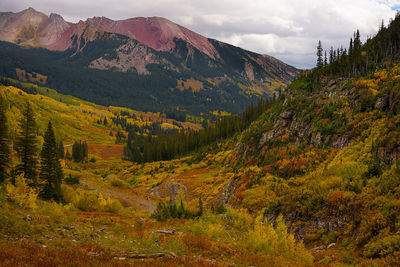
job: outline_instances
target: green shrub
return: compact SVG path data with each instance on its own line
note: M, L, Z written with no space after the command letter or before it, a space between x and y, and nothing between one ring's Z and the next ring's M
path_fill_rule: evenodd
M79 184L80 182L79 177L77 176L72 176L70 173L69 176L66 178L64 180L65 183L70 185Z

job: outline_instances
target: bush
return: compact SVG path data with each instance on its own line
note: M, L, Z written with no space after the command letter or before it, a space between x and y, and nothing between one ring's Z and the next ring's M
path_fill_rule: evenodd
M71 203L77 208L83 211L102 211L107 212L118 213L122 209L122 205L119 201L115 199L111 199L110 197L105 198L101 193L90 192L79 189L75 191L73 188L67 185L62 185L62 192L66 203Z
M395 234L397 235L393 235L387 236L378 240L377 241L368 243L365 247L364 256L369 257L385 257L390 255L394 255L400 251L400 234Z
M152 217L157 219L158 221L162 221L173 218L180 218L189 219L194 217L194 215L188 210L184 207L183 202L184 201L181 201L179 206L174 203L175 204L172 204L166 205L160 202L158 205L157 210L152 216Z
M64 180L65 183L70 185L79 184L80 182L79 178L77 177L79 176L72 176L70 173L69 176L66 178Z
M283 255L285 258L292 259L296 259L304 261L312 264L313 258L309 251L305 248L302 242L297 243L294 238L293 234L288 234L287 228L281 215L277 218L276 225L275 229L272 224L261 224L261 218L257 218L253 229L249 231L248 240L248 246L261 253L273 256Z
M115 187L121 187L125 185L124 181L123 181L119 179L115 178L115 179L110 180L110 184Z
M17 204L19 207L31 209L36 209L37 207L36 201L37 199L38 193L35 189L28 186L25 179L22 174L16 177L15 186L11 184L7 184L6 188L8 197L9 200Z
M83 211L99 211L102 209L101 208L97 194L81 191L78 197L74 203L73 202L74 206Z

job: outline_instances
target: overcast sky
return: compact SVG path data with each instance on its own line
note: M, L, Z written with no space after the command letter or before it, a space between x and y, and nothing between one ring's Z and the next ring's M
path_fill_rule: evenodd
M351 35L356 28L360 29L362 37L376 33L382 19L387 24L390 18L394 17L396 9L400 7L400 0L231 0L67 0L0 0L0 11L20 11L28 7L32 7L47 14L54 13L62 15L66 20L74 22L95 16L103 16L113 19L122 19L141 16L159 16L167 18L200 34L236 45L255 52L271 55L299 68L307 68L314 67L316 58L315 54L317 42L321 40L324 47L328 49L331 45L337 47L341 45L347 48Z

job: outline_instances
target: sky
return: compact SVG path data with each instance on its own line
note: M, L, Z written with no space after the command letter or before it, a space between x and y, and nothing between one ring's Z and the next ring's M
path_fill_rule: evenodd
M351 36L356 29L360 30L362 38L374 35L383 20L386 25L400 7L400 0L216 0L67 0L0 0L0 11L10 11L17 12L30 7L47 14L54 13L62 15L67 21L76 22L95 16L103 16L113 19L124 19L134 17L146 17L157 16L164 17L205 36L229 43L254 52L270 55L298 68L311 68L315 66L316 58L316 46L320 39L325 50L331 47L347 47Z

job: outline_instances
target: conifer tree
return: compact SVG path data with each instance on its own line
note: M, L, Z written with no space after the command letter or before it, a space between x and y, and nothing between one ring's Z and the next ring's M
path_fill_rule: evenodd
M8 129L7 124L6 109L3 100L0 93L0 184L4 181L7 176L7 174L6 170L9 166L10 160L10 150L9 146Z
M31 180L31 185L36 186L37 170L36 171L38 159L37 158L38 151L37 128L36 124L33 110L29 102L27 102L24 110L23 111L23 118L19 122L20 131L19 132L14 145L16 151L18 155L21 160L21 164L17 166L18 173L24 173L24 177Z
M317 68L319 68L323 67L323 51L321 41L319 40L317 48Z
M41 196L46 199L52 199L58 202L62 202L61 184L63 176L63 173L61 165L59 161L59 153L53 129L51 122L49 122L44 138L44 142L43 147L41 153L41 157L40 180L45 184L41 192Z
M62 141L60 141L58 146L59 156L60 159L63 159L65 156L64 146Z

